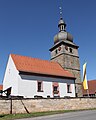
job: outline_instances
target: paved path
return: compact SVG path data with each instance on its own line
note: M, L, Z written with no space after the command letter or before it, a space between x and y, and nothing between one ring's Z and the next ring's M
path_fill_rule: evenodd
M96 110L88 110L90 111L85 111L73 112L61 114L47 116L39 117L32 118L20 119L17 120L96 120Z

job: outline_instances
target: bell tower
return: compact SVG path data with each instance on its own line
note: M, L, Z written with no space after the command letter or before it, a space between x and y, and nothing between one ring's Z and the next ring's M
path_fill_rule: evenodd
M79 59L78 50L79 46L76 45L73 41L73 36L69 33L66 31L66 24L61 15L58 25L59 31L54 37L54 44L50 50L51 56L51 61L55 61L59 63L63 68L71 72L76 78L75 85L76 83L76 96L82 96L82 89L80 84L81 82L80 68Z

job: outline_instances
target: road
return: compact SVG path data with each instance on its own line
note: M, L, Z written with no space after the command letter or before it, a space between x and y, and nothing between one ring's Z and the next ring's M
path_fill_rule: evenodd
M61 114L47 116L39 117L32 118L20 119L17 120L96 120L96 110L88 110L90 111L85 111L73 112Z

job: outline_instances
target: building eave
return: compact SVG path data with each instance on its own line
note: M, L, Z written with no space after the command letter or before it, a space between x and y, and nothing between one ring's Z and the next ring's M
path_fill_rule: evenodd
M62 40L63 41L61 41L56 44L51 48L48 50L51 51L63 44L63 45L67 45L71 47L73 47L77 49L80 47L78 46L73 43L72 44L68 43L67 42Z
M41 73L29 72L23 71L19 71L19 75L31 75L42 76L46 77L59 78L73 80L71 79L75 80L77 78L69 76L64 76L54 75Z

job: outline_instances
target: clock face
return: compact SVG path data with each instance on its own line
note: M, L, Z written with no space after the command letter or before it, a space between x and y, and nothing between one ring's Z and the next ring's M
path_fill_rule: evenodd
M60 52L61 48L61 47L59 47L58 49Z

